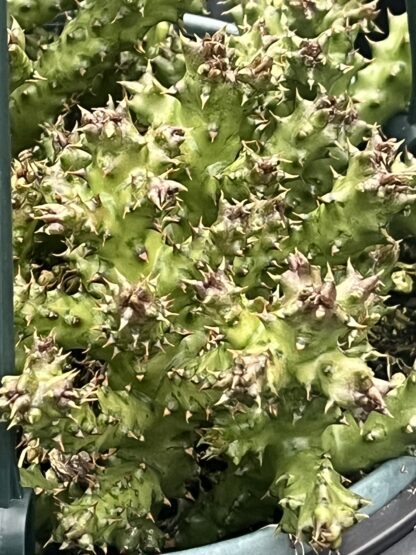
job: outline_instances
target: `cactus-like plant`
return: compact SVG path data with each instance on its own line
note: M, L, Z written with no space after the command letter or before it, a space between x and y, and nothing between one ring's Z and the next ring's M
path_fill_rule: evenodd
M151 2L143 0L126 3L117 0L99 6L94 2L85 1L80 6L74 18L69 21L58 38L48 46L43 54L34 64L36 78L29 80L13 91L11 98L11 109L13 150L17 153L21 150L30 146L40 133L40 125L54 120L66 102L77 98L94 86L94 81L101 78L104 73L116 65L119 53L132 48L150 29L161 21L176 22L179 16L185 12L199 9L199 0L186 0Z
M395 217L406 218L416 200L416 164L412 156L402 157L395 141L385 139L362 108L360 76L368 70L353 48L357 31L371 26L376 5L349 0L307 2L266 0L262 3L242 2L238 9L243 33L235 38L218 33L196 41L172 38L179 66L159 80L166 67L154 55L141 79L123 82L125 99L93 110L80 107L76 124L70 128L64 117L45 125L41 142L14 159L12 184L15 215L17 375L4 378L0 391L0 413L14 426L22 427L21 460L23 483L36 489L52 510L48 531L63 546L87 552L113 545L122 553L151 553L166 547L185 547L215 540L273 519L276 506L282 508L281 529L318 548L339 548L343 530L358 521L364 500L347 490L343 477L413 449L416 438L416 396L414 372L407 368L381 379L372 368L380 356L370 339L391 311L386 302L388 292L410 284L409 267L399 262L399 245L391 233ZM59 49L80 54L89 41L69 35L83 19L109 13L116 2L104 8L80 8L79 15L66 27ZM111 49L119 19L110 26L92 26L92 32ZM153 26L161 15L172 21L177 13L161 14L146 3L143 28ZM58 96L45 80L45 93L53 105ZM59 50L54 44L44 55L52 60ZM125 36L138 32L133 22ZM65 67L67 77L77 63Z
M11 72L10 79L10 89L13 90L28 79L33 76L33 63L26 52L26 41L24 32L16 20L13 19L9 30L8 31L8 51L9 55Z
M28 32L32 32L35 28L47 23L51 23L56 16L67 10L75 10L78 4L73 0L14 0L7 0L8 12L11 17L16 18L20 25Z

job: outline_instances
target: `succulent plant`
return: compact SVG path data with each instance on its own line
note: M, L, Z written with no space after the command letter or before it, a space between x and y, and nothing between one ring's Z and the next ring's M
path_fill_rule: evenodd
M360 508L367 502L347 489L344 477L414 449L416 404L414 371L408 366L380 378L373 365L387 354L376 351L371 338L392 313L386 295L409 286L411 268L402 262L394 230L395 217L408 218L416 199L416 165L412 155L402 156L396 143L384 138L363 106L364 90L357 85L368 70L353 48L356 33L373 25L375 3L267 0L262 3L242 2L237 11L243 28L239 38L219 33L194 41L180 37L166 24L155 27L161 16L170 22L194 3L144 5L145 18L135 20L135 6L125 7L127 15L109 25L89 27L96 37L70 35L92 18L108 17L117 3L98 8L86 3L33 67L48 63L52 77L58 52L71 56L54 91L51 80L35 82L33 102L45 109L38 115L44 130L39 144L19 153L13 163L15 290L18 375L5 377L0 388L0 413L11 425L22 427L20 460L22 480L48 501L52 540L85 553L112 545L122 553L149 552L215 541L274 519L276 507L281 508L280 528L317 548L339 548L343 530L361 519ZM115 31L129 20L133 24L124 32L126 43L141 38L151 28L136 58L150 60L140 79L122 82L126 97L92 110L79 106L75 124L62 115L52 124L57 99L71 93L80 55L85 56L85 74L77 92L88 91L94 76L104 73L107 62L96 65L90 47L106 48L106 60L115 59L121 48ZM13 109L23 100L26 82L15 90ZM166 72L166 59L178 62Z
M54 120L64 104L72 98L76 98L94 86L94 82L115 65L120 52L129 49L141 39L150 29L161 21L176 22L179 16L185 12L199 9L199 0L178 0L174 2L151 2L139 0L132 3L124 3L119 0L98 7L95 2L85 1L79 8L74 18L69 21L58 38L48 46L43 54L33 66L37 78L24 83L12 92L11 100L12 136L14 153L30 146L40 133L40 125Z
M13 90L32 76L33 72L33 63L26 53L26 44L25 35L22 29L16 20L13 19L8 32L8 50L11 70L10 81L10 90Z
M411 76L410 48L407 18L406 14L395 16L389 14L388 20L389 28L388 36L381 40L371 42L372 58L365 69L359 72L351 91L355 98L360 116L370 123L385 123L389 118L397 113L406 109L410 98Z
M52 22L55 17L66 10L71 10L76 9L77 3L73 0L14 0L7 0L8 12L11 17L16 18L20 25L28 32L32 31L43 24Z

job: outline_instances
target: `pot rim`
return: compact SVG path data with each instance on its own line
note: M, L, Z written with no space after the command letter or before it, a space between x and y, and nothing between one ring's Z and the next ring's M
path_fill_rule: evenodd
M354 526L344 534L344 540L340 555L375 555L381 553L406 535L414 526L416 519L416 457L404 456L383 463L361 480L352 485L350 489L361 496L370 500L371 504L361 509L361 513L367 514L370 518ZM280 532L276 533L277 525L271 524L251 533L235 538L199 547L172 552L165 555L252 555L257 553L263 555L292 555L298 552L304 555L313 553L311 546L304 544L298 544L298 551L294 546L288 534Z

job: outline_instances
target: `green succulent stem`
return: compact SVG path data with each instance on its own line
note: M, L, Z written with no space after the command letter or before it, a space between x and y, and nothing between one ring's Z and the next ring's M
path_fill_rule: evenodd
M146 34L146 32L161 21L175 22L184 12L198 9L198 0L177 0L173 3L162 0L156 3L143 0L128 6L116 0L111 3L97 7L96 3L87 1L81 6L73 19L68 22L58 39L48 46L47 50L33 66L37 76L34 80L23 84L14 91L11 97L12 130L13 150L15 154L32 145L40 134L40 125L54 120L65 103L77 98L90 89L96 79L115 64L118 53L131 47Z
M67 10L70 10L77 7L76 1L72 0L7 0L8 10L9 15L15 18L24 29L28 32L32 31L36 27L38 27L46 23L50 23L57 15Z

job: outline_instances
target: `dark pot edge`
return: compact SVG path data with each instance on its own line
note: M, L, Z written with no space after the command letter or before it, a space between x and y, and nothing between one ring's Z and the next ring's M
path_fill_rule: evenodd
M356 525L345 533L340 555L380 555L393 544L406 536L416 523L416 498L413 493L416 489L416 457L404 456L386 462L350 488L350 489L369 500L373 503L360 512L367 514L370 518ZM270 525L255 532L236 538L219 542L214 544L170 553L169 555L251 555L255 553L261 555L293 555L294 548L287 534L276 533L276 526ZM305 555L313 553L309 546L304 545L300 552Z

